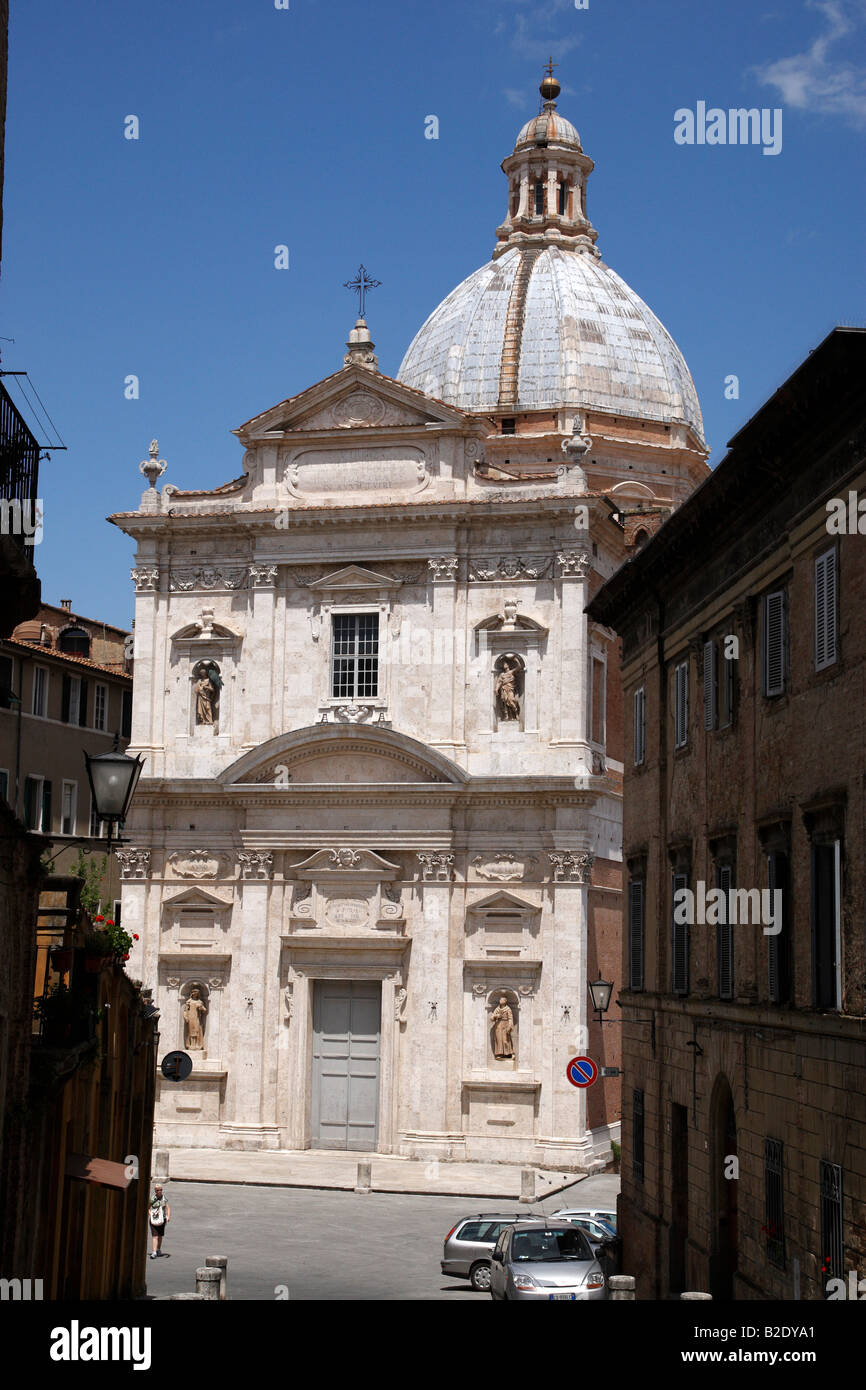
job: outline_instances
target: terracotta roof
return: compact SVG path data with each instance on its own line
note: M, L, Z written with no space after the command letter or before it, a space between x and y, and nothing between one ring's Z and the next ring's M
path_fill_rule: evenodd
M9 637L0 639L2 646L12 646L21 650L25 650L32 654L39 654L42 658L58 660L109 674L119 679L132 682L132 675L118 669L114 666L106 666L83 657L61 652L54 648L48 647L36 642L32 643Z

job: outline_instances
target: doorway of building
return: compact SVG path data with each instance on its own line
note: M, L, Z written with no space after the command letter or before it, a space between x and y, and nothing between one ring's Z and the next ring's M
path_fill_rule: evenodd
M314 981L313 1018L312 1105L311 1143L313 1148L374 1151L377 1147L381 1016L381 981Z
M715 1227L710 1273L710 1290L715 1301L731 1301L734 1296L734 1280L738 1263L737 1207L738 1175L737 1128L735 1111L730 1085L726 1077L720 1076L714 1089L712 1158L713 1162L713 1187Z

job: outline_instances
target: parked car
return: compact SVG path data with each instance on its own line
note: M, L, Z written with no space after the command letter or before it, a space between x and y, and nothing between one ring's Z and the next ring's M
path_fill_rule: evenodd
M599 1263L584 1232L572 1222L537 1219L532 1221L522 1220L502 1229L491 1256L490 1295L495 1300L597 1301L608 1298L607 1283Z
M445 1238L441 1268L443 1275L469 1279L472 1287L478 1291L488 1291L490 1287L490 1255L502 1230L506 1227L531 1218L532 1213L523 1212L518 1214L483 1213L463 1218L454 1225Z
M560 1209L552 1214L553 1218L560 1219L571 1219L576 1217L589 1219L603 1223L611 1228L613 1234L617 1234L617 1216L615 1208L583 1207L585 1208L568 1208Z
M553 1220L564 1220L579 1227L586 1235L606 1277L620 1272L622 1243L615 1230L609 1223L601 1218L601 1213L597 1212L592 1216L569 1210L554 1214Z

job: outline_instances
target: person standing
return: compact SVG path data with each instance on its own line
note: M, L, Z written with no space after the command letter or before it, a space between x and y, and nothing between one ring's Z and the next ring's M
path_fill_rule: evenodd
M150 1258L155 1259L162 1255L161 1245L167 1224L170 1220L170 1207L164 1195L162 1185L156 1184L150 1202L149 1213L150 1231L152 1239L152 1250Z

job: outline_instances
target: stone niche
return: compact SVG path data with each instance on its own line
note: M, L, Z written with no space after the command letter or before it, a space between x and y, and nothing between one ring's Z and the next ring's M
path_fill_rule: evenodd
M187 950L212 952L222 955L226 951L225 943L232 910L232 889L215 892L196 887L191 887L165 898L162 903L162 937L160 955L164 958L167 952L184 954Z
M401 868L369 850L336 847L320 850L288 871L293 887L284 934L295 936L313 932L333 937L371 936L382 932L403 934L405 928L404 911L399 892L393 885L402 872Z
M531 958L537 946L541 914L541 905L506 890L502 890L468 901L466 912L467 956L496 960L519 960ZM487 867L488 862L496 862L483 860L482 867Z

